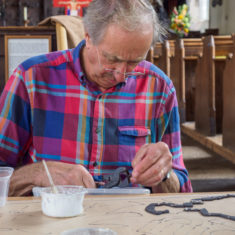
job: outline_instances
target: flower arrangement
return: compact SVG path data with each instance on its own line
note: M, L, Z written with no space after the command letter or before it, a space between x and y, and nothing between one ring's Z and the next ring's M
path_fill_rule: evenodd
M178 10L175 6L171 15L171 23L170 27L175 31L177 35L181 37L186 36L188 35L190 23L190 17L188 11L188 6L185 4L178 6Z

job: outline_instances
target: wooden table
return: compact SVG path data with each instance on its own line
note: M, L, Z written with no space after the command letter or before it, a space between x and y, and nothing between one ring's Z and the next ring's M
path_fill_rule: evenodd
M195 193L193 194L170 194L166 195L162 194L148 195L106 196L86 195L84 202L84 213L80 216L69 218L54 218L43 215L41 211L41 203L40 198L9 198L5 206L0 209L0 234L12 234L16 235L27 234L59 234L63 231L76 228L97 227L109 228L122 235L137 234L165 234L191 234L224 234L235 234L235 221L225 219L216 217L203 217L199 212L184 212L182 208L168 208L164 207L158 208L160 210L165 209L169 209L170 213L161 215L153 215L145 212L145 207L151 203L162 202L171 202L178 203L187 202L192 199L214 195L222 195L228 193ZM195 205L194 208L205 208L210 212L218 212L235 216L235 198L228 198L228 199L206 202L202 205Z

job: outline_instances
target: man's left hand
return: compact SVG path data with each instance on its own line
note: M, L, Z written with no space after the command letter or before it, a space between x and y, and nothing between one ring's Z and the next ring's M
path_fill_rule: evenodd
M147 187L154 187L160 184L167 174L172 168L172 155L170 151L168 145L163 142L159 142L157 143L145 144L140 148L132 162L133 171L132 173L131 182L134 183L140 184ZM177 178L175 174L173 175Z

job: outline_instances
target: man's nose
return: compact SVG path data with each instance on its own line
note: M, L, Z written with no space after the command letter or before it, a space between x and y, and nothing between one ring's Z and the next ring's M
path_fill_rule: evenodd
M125 62L121 62L117 65L116 70L119 71L120 73L124 73L123 74L127 72L127 63Z
M125 81L125 74L127 71L127 65L124 61L123 63L121 63L116 67L116 71L117 71L115 74L115 78L118 82L122 82Z

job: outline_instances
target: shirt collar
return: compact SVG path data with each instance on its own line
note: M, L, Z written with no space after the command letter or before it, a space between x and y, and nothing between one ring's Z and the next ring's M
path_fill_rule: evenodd
M81 59L80 54L81 50L85 45L85 40L83 40L77 45L78 46L74 48L72 52L72 56L74 65L74 69L78 77L78 78L82 84L83 85L85 85L86 81L85 75L81 65Z

